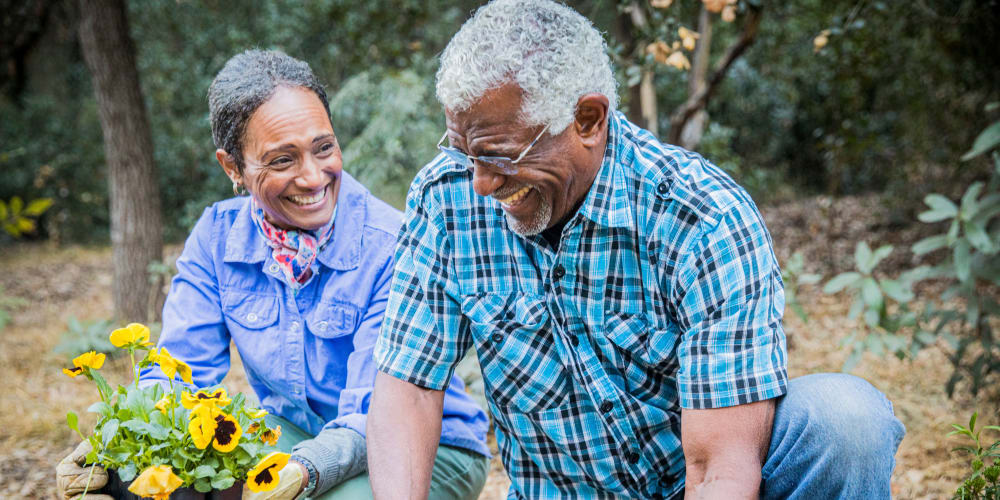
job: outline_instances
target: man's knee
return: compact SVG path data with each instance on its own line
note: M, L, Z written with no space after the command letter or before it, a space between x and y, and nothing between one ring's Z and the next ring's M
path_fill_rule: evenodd
M894 415L891 403L884 395L865 380L851 375L836 373L806 375L789 381L788 393L778 403L775 418L774 438L799 441L810 453L831 458L830 453L836 455L842 464L856 463L861 466L868 461L884 462L894 456L897 447L905 432L904 426ZM772 443L772 452L776 446L782 443Z

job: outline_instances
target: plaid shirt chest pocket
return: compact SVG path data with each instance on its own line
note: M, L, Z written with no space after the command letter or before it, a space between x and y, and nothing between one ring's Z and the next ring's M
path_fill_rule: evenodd
M488 393L495 404L502 409L523 412L533 412L560 406L572 391L570 381L561 363L552 338L551 325L543 297L513 292L482 292L465 296L462 301L463 314L469 321L471 333L477 350Z

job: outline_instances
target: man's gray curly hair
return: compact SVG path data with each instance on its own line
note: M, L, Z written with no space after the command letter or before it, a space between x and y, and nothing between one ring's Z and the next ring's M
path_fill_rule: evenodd
M463 112L480 99L487 91L511 82L516 83L523 92L521 115L526 125L548 125L550 134L558 134L573 122L578 98L590 92L600 93L608 98L612 110L617 108L617 87L604 39L590 21L569 7L547 0L496 0L478 9L447 45L441 57L441 66L437 73L436 93L439 100L448 111Z

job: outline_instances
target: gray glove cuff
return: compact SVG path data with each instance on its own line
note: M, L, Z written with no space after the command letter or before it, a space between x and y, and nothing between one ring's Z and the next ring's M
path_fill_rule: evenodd
M321 431L315 438L302 441L294 446L292 450L292 458L305 463L308 470L312 464L318 477L315 489L309 495L314 496L325 492L340 483L366 470L367 464L367 453L365 439L362 435L353 430L346 428L332 428Z

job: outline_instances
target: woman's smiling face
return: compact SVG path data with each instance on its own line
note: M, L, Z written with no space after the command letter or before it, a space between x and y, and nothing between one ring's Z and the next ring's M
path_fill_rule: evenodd
M280 228L312 230L322 227L330 221L337 199L342 171L342 156L330 120L320 99L313 91L299 87L278 87L272 97L254 112L247 124L243 150L245 167L241 180L263 210L268 221Z

